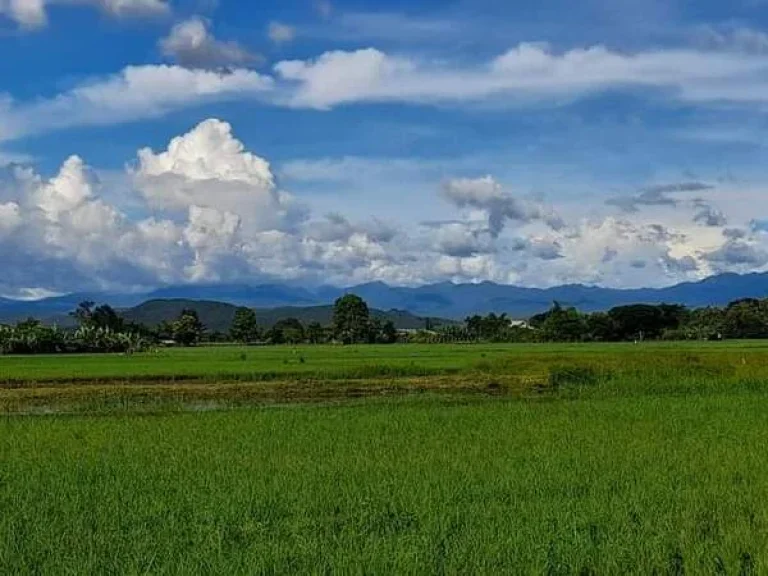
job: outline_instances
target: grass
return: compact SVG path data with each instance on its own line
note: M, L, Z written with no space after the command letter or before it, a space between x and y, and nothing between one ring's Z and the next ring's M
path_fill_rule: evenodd
M0 406L9 412L54 411L55 416L0 416L0 573L163 573L180 574L325 573L718 574L768 574L768 348L760 343L727 343L722 345L407 347L171 350L152 357L1 358ZM172 367L186 376L173 381Z
M649 343L638 346L623 344L581 345L406 345L384 346L314 346L249 348L243 347L215 347L180 349L165 349L150 353L133 355L13 356L0 357L0 383L7 386L34 382L137 381L259 381L291 378L340 379L356 378L441 375L513 368L523 372L537 372L559 361L572 361L613 364L633 363L644 369L652 369L656 363L648 358L683 362L694 356L732 365L742 361L754 363L768 359L768 344L761 342L730 342L726 343Z
M628 398L537 403L502 400L451 401L430 399L387 400L332 407L316 406L134 417L4 419L0 427L0 572L5 573L502 573L715 573L718 567L737 575L745 565L764 572L768 541L768 412L764 411L765 393L749 393L685 398Z

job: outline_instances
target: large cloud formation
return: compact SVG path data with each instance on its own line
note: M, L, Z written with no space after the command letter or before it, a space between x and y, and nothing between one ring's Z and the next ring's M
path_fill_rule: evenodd
M293 84L294 88L287 100L288 105L321 109L357 102L405 102L428 103L468 102L511 97L518 101L562 100L613 89L654 89L686 102L766 103L768 96L764 79L768 64L763 55L729 50L668 49L625 54L599 45L559 52L542 43L522 43L487 62L468 66L429 61L407 56L394 56L373 48L351 51L327 52L314 59L279 62L274 68L278 78Z
M623 53L600 45L559 52L544 44L522 43L489 60L471 63L427 60L407 55L392 55L374 48L351 51L331 51L307 60L283 60L273 65L271 73L259 74L246 65L258 58L240 44L215 39L202 19L192 19L179 23L161 43L161 51L180 64L172 66L151 65L129 66L117 73L103 77L97 77L51 97L18 102L9 95L0 94L0 142L74 126L105 125L157 117L186 107L224 100L256 100L270 105L324 110L343 105L385 102L426 105L468 105L491 102L497 105L560 105L589 95L611 91L653 91L657 96L698 106L764 106L768 100L768 61L764 54L728 48L707 49L683 48ZM157 12L168 6L159 0L83 0L119 15L143 7L139 12ZM0 0L0 12L34 21L36 9L24 17L17 8L19 0ZM639 202L665 198L663 193L648 191Z
M714 272L751 270L768 265L768 236L760 225L730 223L705 197L678 204L664 216L649 211L670 207L668 203L636 203L631 213L620 208L602 216L565 218L545 202L513 194L491 176L450 180L434 191L457 215L454 220L430 222L406 229L375 217L354 223L342 214L313 215L308 206L281 188L269 162L246 149L227 123L212 118L170 141L164 150L141 149L123 176L132 195L118 203L133 207L128 213L107 200L114 197L82 159L72 155L51 178L43 178L30 168L14 165L0 175L0 257L5 271L0 282L0 294L13 295L91 289L131 290L171 283L231 281L252 282L296 280L312 283L350 284L377 280L404 285L442 280L469 281L487 280L534 285L580 282L635 286L698 278ZM685 183L653 188L670 195L695 190ZM694 189L713 195L712 186L700 185Z

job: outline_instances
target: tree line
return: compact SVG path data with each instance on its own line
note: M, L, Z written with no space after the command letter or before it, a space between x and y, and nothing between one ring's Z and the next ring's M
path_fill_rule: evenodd
M680 341L691 340L758 339L768 338L768 299L750 299L735 300L725 307L709 307L690 309L682 305L666 304L653 305L641 304L616 307L606 312L582 313L575 307L565 307L556 302L547 312L533 316L525 324L513 323L504 315L475 316L467 318L463 327L449 329L469 340L497 342L616 342L658 340Z
M159 345L195 346L202 343L227 342L246 344L319 344L335 342L345 344L390 344L398 341L398 333L392 320L383 321L372 316L365 300L350 294L338 299L334 305L333 320L329 327L315 322L305 325L295 318L283 319L267 330L261 330L254 310L244 307L236 309L229 332L225 334L209 332L194 309L186 309L173 321L161 323L153 328L128 322L108 305L97 306L92 302L83 302L70 314L77 326L71 329L44 325L40 320L30 319L12 325L0 325L0 354L113 353L130 353L144 351Z
M526 322L514 321L505 314L476 315L466 318L463 324L443 326L433 330L426 320L424 330L398 331L392 321L382 321L372 315L366 301L355 295L349 294L335 301L331 325L325 326L315 321L306 325L295 318L283 319L267 330L260 328L255 310L244 307L236 309L228 334L209 332L194 309L184 310L176 319L153 328L128 322L108 305L97 306L92 302L83 302L71 315L78 326L69 330L45 325L31 318L12 326L0 325L0 354L83 353L128 353L144 351L158 345L192 346L208 342L275 345L286 344L392 344L398 342L440 343L445 342L620 342L624 341L754 339L768 338L768 299L741 299L722 307L688 308L684 306L667 304L653 305L641 304L616 307L606 312L582 313L576 308L555 304L547 311L532 317Z
M239 308L235 311L233 320L228 334L209 333L193 309L184 310L174 322L167 322L160 325L157 330L157 336L160 341L165 340L184 345L192 345L207 341L232 342L244 344L322 344L334 342L344 344L392 344L398 341L398 332L392 320L383 321L371 315L369 307L363 299L355 295L349 294L338 299L334 304L332 324L326 327L317 322L312 322L306 325L296 318L281 319L266 331L259 326L257 315L254 310L246 307Z
M91 302L83 302L71 315L76 321L77 325L76 329L64 329L54 326L47 326L35 319L30 319L20 322L13 326L0 325L0 354L47 354L70 353L129 353L145 351L153 345L153 335L144 327L127 323L110 307L106 305L97 307Z

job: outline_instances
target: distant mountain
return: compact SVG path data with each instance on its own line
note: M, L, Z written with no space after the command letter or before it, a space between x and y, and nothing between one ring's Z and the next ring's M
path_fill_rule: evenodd
M237 306L223 302L176 299L150 300L130 309L122 310L121 314L126 320L152 327L166 321L174 321L186 308L195 310L205 326L212 331L226 332L230 328ZM318 322L325 326L331 323L333 315L333 305L308 307L285 307L270 309L256 309L258 323L263 328L270 328L279 321L288 318L296 318L306 325L312 322ZM384 321L391 320L398 329L417 329L426 327L426 319L400 310L383 311L373 309L371 315ZM433 326L452 322L433 318L431 322Z
M580 285L565 285L547 289L527 288L486 282L475 284L454 284L446 282L416 287L394 287L380 282L365 284L345 289L329 286L314 288L285 284L256 285L234 284L170 286L146 294L76 294L30 302L0 299L0 322L8 322L28 317L47 318L61 317L75 308L80 301L87 299L121 308L133 307L146 300L171 299L213 301L226 304L247 306L261 309L326 307L344 293L355 293L364 298L371 307L381 310L404 310L415 316L462 319L468 315L505 312L515 318L525 318L548 309L554 301L588 312L610 309L615 306L637 303L673 303L696 307L711 305L724 305L735 299L768 297L768 273L755 273L745 275L725 274L694 282L658 289L647 288L623 290Z
M304 288L273 284L253 286L239 285L193 285L169 287L154 291L146 295L146 299L170 299L207 300L239 305L245 305L255 308L263 307L268 308L284 306L309 306L327 302L320 302L318 294ZM339 294L338 288L333 294Z

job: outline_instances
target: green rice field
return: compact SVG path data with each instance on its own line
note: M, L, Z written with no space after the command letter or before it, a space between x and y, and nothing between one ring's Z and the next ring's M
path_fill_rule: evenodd
M0 571L5 574L753 574L768 573L768 346L759 342L701 344L228 348L169 350L138 356L0 358Z

